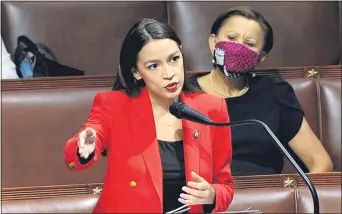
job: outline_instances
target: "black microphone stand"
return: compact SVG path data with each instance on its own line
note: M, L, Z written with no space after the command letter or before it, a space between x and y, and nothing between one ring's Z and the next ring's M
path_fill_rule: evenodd
M261 125L270 135L275 142L278 148L287 158L294 167L299 174L303 179L307 185L311 193L313 199L314 209L314 214L319 214L319 200L317 192L314 186L309 178L303 171L286 149L282 144L277 138L270 128L263 122L259 120L251 119L250 120L236 121L237 122L221 123L211 122L210 125L219 126L236 126L250 124L254 124Z

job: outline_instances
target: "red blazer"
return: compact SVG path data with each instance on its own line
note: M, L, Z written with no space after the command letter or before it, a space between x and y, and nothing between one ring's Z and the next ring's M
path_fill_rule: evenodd
M91 166L101 157L101 153L104 149L108 149L108 158L106 174L102 192L93 212L98 213L162 213L163 188L162 168L151 103L147 90L143 89L138 97L131 98L122 92L114 91L98 93L95 97L88 120L83 126L81 131L88 126L94 128L97 133L95 154L92 160L84 165L80 164L77 154L77 147L78 133L67 141L64 150L64 157L67 165L73 170L82 170ZM216 205L213 212L226 211L232 200L234 193L233 180L231 175L230 166L232 156L230 128L226 127L212 127L185 120L182 121L186 177L187 182L191 179L191 171L194 171L212 184L216 192ZM197 93L187 94L181 93L181 101L190 107L219 122L228 122L228 116L224 99L203 93ZM191 206L190 213L203 213L202 205Z

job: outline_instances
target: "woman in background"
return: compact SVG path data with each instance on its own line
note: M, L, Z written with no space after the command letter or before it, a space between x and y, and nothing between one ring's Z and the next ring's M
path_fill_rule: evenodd
M169 111L170 104L179 100L189 106L218 121L224 122L228 121L228 115L224 99L203 93L193 93L185 82L181 42L175 33L168 25L152 19L144 19L133 26L128 33L123 42L120 54L119 69L113 91L99 93L95 96L89 117L80 132L66 142L64 152L66 164L73 170L82 170L92 166L101 156L102 152L106 150L108 155L107 171L102 192L97 204L94 209L94 213L159 213L171 211L183 205L188 206L189 213L214 212L226 211L234 196L233 180L230 172L231 152L231 140L229 128L207 126L176 118Z
M253 68L263 62L273 47L273 31L271 26L261 14L248 7L236 7L219 16L212 25L209 41L210 49L213 55L213 61L214 69L206 75L192 77L192 82L206 92L226 99L230 120L237 121L248 119L259 119L269 126L286 148L291 148L300 159L304 162L310 173L327 172L332 170L332 161L322 145L311 129L306 120L302 109L290 84L280 78L275 78L264 76L256 76L250 72ZM234 176L267 174L280 174L283 167L283 156L272 139L264 129L257 125L245 125L236 127L231 127L233 152L232 167L232 172Z

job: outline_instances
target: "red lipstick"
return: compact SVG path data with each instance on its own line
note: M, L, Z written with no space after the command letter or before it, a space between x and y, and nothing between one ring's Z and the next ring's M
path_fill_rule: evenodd
M178 83L176 82L174 82L169 84L165 87L168 92L173 92L177 90L178 88Z

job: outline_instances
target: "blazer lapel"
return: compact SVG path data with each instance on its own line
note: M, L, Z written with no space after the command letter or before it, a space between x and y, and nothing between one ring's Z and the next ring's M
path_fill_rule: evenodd
M148 169L155 188L162 205L163 193L163 173L158 142L156 136L156 130L151 102L146 88L143 89L138 97L132 99L132 110L133 138L133 142L138 142L144 149L142 153L142 156ZM192 181L191 170L199 174L199 166L200 162L199 151L199 144L202 138L201 134L202 126L201 124L192 122L187 120L182 120L183 138L184 151L186 175L186 181ZM181 93L180 97L181 101L190 107L198 111L197 105L190 96Z
M158 143L156 137L156 131L153 114L151 102L147 91L144 87L139 96L133 99L132 115L133 133L133 142L139 143L143 148L142 156L148 169L155 188L160 200L162 206L162 201L163 177L161 161Z
M184 152L185 162L186 176L186 180L187 182L192 180L191 171L193 171L199 174L199 166L200 162L199 151L199 147L202 136L201 137L202 124L197 123L186 120L182 120L183 138ZM196 103L191 99L191 95L189 96L183 93L181 93L181 102L187 105L197 111L198 111L198 109Z

